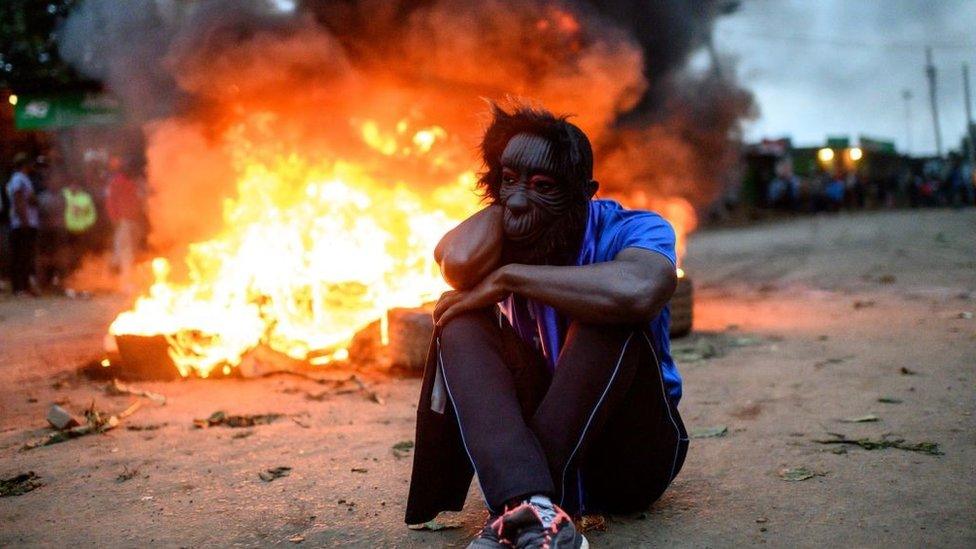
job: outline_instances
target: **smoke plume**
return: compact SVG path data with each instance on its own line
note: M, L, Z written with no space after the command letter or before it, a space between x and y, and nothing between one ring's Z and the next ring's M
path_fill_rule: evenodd
M345 0L341 1L201 0L190 2L172 0L86 0L66 21L60 35L62 56L85 74L98 79L123 100L132 123L140 125L145 137L149 196L150 242L164 253L212 234L222 226L221 203L236 192L235 182L242 157L274 153L355 162L389 180L432 189L450 182L461 170L472 169L485 106L482 98L524 97L558 113L572 113L594 143L601 194L620 197L637 206L654 206L661 198L680 197L699 207L714 199L735 156L740 123L753 109L750 95L716 70L697 74L687 68L690 56L708 47L713 20L724 2L705 0L618 1L524 0ZM384 153L363 145L364 121L374 121L380 131L392 130L403 119L414 127L438 126L446 135L436 164Z

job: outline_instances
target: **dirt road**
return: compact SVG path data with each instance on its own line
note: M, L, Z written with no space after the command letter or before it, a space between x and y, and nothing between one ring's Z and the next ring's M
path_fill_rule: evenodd
M806 219L750 228L701 232L693 237L686 267L697 284L696 335L675 345L686 388L680 408L690 430L726 427L725 435L693 440L685 467L667 495L645 514L613 518L608 532L589 534L594 546L666 545L719 547L764 544L775 546L976 546L976 384L976 214L970 210L880 213ZM410 531L401 524L411 455L392 446L412 439L417 379L392 380L376 385L382 405L357 392L331 395L311 381L291 377L139 384L168 397L164 407L149 401L115 430L28 451L18 449L47 432L43 415L52 401L78 411L94 399L100 408L119 412L136 398L105 395L104 384L76 375L77 365L98 355L105 328L120 305L117 300L12 300L0 301L0 369L5 389L0 396L0 479L33 470L44 485L21 496L0 498L0 546L261 546L275 544L390 546L462 546L482 521L480 497L472 490L466 510L441 522L461 527L433 532ZM274 423L246 428L193 428L193 420L215 412L284 414ZM903 439L902 446L936 442L940 455L894 448L868 450L853 444L823 444L833 433L877 442ZM814 476L800 482L781 479L782 470L802 467ZM292 467L289 475L265 482L258 473L280 466ZM876 421L843 422L869 415Z

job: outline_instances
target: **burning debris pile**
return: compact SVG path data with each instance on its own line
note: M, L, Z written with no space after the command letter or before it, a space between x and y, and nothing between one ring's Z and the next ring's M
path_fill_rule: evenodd
M106 0L87 0L70 16L61 32L63 57L118 95L145 136L148 185L149 243L158 256L149 263L152 281L147 290L109 329L114 336L164 337L170 358L182 376L229 372L258 346L312 365L346 360L354 334L379 320L381 341L388 341L387 311L432 302L445 288L431 254L440 234L477 209L475 145L481 124L475 113L486 111L482 98L526 97L558 112L569 112L594 141L603 196L616 198L631 206L656 209L671 220L681 238L695 226L695 209L717 195L741 119L752 108L748 95L713 71L699 74L686 68L691 54L705 50L721 2L672 0L654 3L505 0L462 2L444 0L317 2L134 0L123 5Z

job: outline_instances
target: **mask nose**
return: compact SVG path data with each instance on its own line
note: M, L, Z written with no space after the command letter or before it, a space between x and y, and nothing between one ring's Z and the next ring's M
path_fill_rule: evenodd
M527 212L530 208L529 201L523 192L516 192L510 196L506 202L506 207L514 214L519 215Z

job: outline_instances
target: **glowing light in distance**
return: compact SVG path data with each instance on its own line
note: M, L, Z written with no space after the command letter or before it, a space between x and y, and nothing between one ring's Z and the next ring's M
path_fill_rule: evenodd
M15 94L10 94L8 98L9 103L13 106L16 106L18 102L19 97Z
M849 149L849 156L852 161L856 161L860 160L863 156L863 152L861 148L856 147Z
M818 159L822 162L831 162L834 158L834 153L833 149L824 147L820 149L817 154Z

